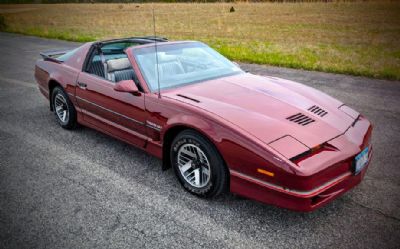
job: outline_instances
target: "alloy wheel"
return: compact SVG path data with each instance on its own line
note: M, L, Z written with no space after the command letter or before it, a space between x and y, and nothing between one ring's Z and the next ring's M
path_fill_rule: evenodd
M68 122L69 115L69 111L68 107L67 102L63 95L59 93L58 92L54 99L54 108L57 115L57 116L61 122L65 123Z
M209 161L205 153L197 146L193 144L184 144L179 148L177 156L178 162L178 167L181 174L185 181L192 186L197 188L201 188L205 186L209 183L211 174L211 169Z

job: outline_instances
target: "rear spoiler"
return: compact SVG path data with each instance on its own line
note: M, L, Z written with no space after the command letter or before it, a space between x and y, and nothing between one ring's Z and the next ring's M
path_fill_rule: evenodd
M57 59L57 58L65 54L70 51L72 50L70 49L65 49L63 50L56 50L41 52L40 54L45 61L50 61L58 63L62 63L64 61Z

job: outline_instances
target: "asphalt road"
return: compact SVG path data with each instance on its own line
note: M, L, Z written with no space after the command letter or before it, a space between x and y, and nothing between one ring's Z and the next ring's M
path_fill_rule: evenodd
M34 83L33 68L40 51L77 46L73 43L10 34L0 33L0 231L0 248L198 248L202 247L227 248L400 248L400 82L377 80L359 77L242 64L243 68L253 72L295 80L314 87L332 95L365 114L375 125L373 136L375 154L364 181L354 189L325 207L312 213L297 213L265 205L229 194L213 200L203 200L190 195L179 186L171 170L164 172L160 169L161 161L131 146L88 128L69 131L59 128L46 102Z

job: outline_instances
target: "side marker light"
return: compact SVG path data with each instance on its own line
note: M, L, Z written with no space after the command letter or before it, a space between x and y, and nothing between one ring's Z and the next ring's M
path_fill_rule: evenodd
M259 173L264 174L271 177L274 177L274 173L263 169L258 168L257 171Z

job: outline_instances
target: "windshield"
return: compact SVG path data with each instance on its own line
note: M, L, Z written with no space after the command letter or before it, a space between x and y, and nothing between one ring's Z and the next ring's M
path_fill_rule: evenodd
M154 91L158 89L156 60L158 59L158 74L160 85L160 89L172 88L194 83L241 73L244 73L240 68L214 50L202 43L198 42L189 42L177 44L161 44L157 46L157 59L154 46L135 49L134 54L143 75L151 90Z

